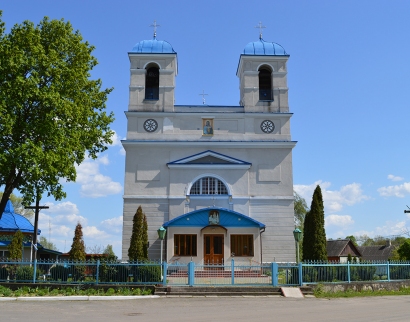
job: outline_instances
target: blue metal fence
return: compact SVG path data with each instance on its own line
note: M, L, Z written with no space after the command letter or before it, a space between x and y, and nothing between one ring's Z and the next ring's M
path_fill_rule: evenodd
M186 263L134 262L108 262L99 260L82 262L68 261L21 261L1 260L0 265L0 282L60 283L95 284L141 284L184 285L188 286L201 285L247 285L296 286L305 284L326 283L349 283L359 281L386 281L410 279L410 262L371 262L349 263L313 262L303 263L253 263L249 265L238 264L233 260L223 265L215 265L197 264L193 262Z

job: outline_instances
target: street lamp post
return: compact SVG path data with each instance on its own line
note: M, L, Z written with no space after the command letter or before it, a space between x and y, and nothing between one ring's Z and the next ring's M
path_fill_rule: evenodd
M293 232L294 237L296 244L297 252L297 256L296 260L298 264L299 262L299 242L301 241L302 237L302 231L300 229L296 228Z
M163 242L165 238L166 233L166 229L165 228L161 226L157 231L159 239L161 240L161 248L160 252L161 260L160 259L161 267L161 282L163 279L162 269L163 257Z

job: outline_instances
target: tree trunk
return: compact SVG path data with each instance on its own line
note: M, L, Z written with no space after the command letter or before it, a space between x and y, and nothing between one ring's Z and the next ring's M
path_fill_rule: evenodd
M16 188L21 177L21 172L20 172L16 175L13 169L9 175L7 180L6 181L4 190L3 195L0 202L0 220L2 217L2 215L4 211L8 200L14 189L15 188Z

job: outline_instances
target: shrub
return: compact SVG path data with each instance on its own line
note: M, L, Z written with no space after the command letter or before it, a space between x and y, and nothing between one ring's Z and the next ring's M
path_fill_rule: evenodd
M5 267L1 267L0 270L0 280L7 280L9 273L8 269Z
M133 277L133 281L139 283L156 283L161 282L161 269L160 264L155 265L155 264L146 263L145 265L143 264L132 266L131 270Z
M67 279L69 275L69 270L68 268L63 266L64 265L59 265L52 267L50 270L50 274L52 278L52 280L57 281L63 281L63 282L67 281Z
M19 281L31 281L33 280L34 272L34 267L26 266L19 266L16 271L16 280ZM36 278L37 280L41 273L40 269L37 269L36 272Z

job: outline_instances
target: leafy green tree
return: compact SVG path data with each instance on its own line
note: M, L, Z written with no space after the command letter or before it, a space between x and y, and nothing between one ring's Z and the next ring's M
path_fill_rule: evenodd
M374 240L367 235L366 234L362 234L364 235L356 236L356 240L359 244L361 246L370 246L374 245Z
M85 261L86 259L86 254L84 241L83 239L82 226L79 222L76 226L73 241L71 248L69 252L69 257L71 260L80 261Z
M304 222L306 214L307 213L309 209L306 202L304 198L300 196L297 192L294 192L294 214L295 224L297 227L303 231Z
M133 219L133 225L132 234L130 240L130 244L128 252L128 256L130 261L142 261L148 259L147 252L148 241L147 240L147 230L146 217L142 210L142 206L139 206L135 215Z
M44 248L52 250L58 251L58 249L55 244L47 240L47 238L43 236L41 236L39 240L39 242Z
M107 255L107 259L109 262L116 261L118 258L113 250L113 246L109 244L108 244L106 248L104 250L103 254Z
M410 260L410 239L408 239L398 248L397 252L399 256L400 260Z
M0 20L0 150L0 186L4 185L4 193L0 202L0 219L5 208L6 203L14 189L20 190L25 204L29 204L45 192L59 200L65 197L62 182L76 180L76 166L83 162L87 154L94 159L111 143L112 132L109 125L114 120L113 115L105 112L107 98L112 89L101 89L102 83L100 79L94 80L90 79L91 71L97 64L96 58L91 54L94 49L88 42L84 41L79 31L74 31L71 24L62 20L49 20L46 16L37 26L28 20L13 26L8 34L5 34L5 24Z
M302 235L304 232L304 227L305 217L309 209L306 202L304 198L300 196L297 192L294 191L294 214L295 226L302 231ZM299 246L299 261L301 260L303 252L303 239L298 242Z
M23 237L24 237L21 231L19 229L14 235L12 239L12 240L8 246L9 256L10 259L17 260L21 260L23 255L22 253L23 243Z
M144 213L143 223L142 238L144 255L144 259L148 259L148 228L147 219Z
M357 248L358 244L355 236L351 235L350 236L346 236L346 239L349 239Z
M9 198L13 206L15 213L23 216L30 220L32 219L34 215L34 211L31 209L25 209L25 205L23 203L23 198L21 197L19 197L12 193ZM3 192L0 192L0 199L2 198L3 194Z
M304 230L303 239L303 261L312 260L316 260L323 261L327 260L326 239L324 224L324 208L322 195L321 190L319 184L315 189L313 196L311 205L310 209L305 218Z

